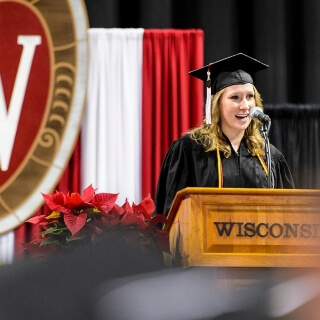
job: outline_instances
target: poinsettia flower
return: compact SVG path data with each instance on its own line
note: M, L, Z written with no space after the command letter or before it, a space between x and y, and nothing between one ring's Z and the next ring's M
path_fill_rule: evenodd
M168 224L168 220L164 215L160 214L155 215L150 221L151 226L152 225L156 225L160 223L166 224L167 222Z
M70 194L69 192L65 195L64 193L56 191L53 195L43 194L42 195L46 203L51 210L55 211L59 211L65 213L70 212L70 210L80 210L86 207L93 207L93 205L89 203L92 199L95 192L95 189L90 185L84 190L82 195L76 192Z
M143 214L141 214L125 213L120 221L122 225L138 225L144 227L146 227L144 218Z
M92 184L91 184L86 188L85 188L81 197L83 201L83 202L87 203L90 202L95 194L95 190L97 190L93 188Z
M132 205L134 213L135 212L142 212L147 220L151 219L151 217L154 211L155 211L155 207L154 202L149 194L146 198L143 199L139 205L135 205L135 204Z
M50 216L43 215L39 215L32 217L26 221L26 222L39 225L40 226L45 226L50 222L58 218L59 217L54 214L55 213L57 212L53 212ZM51 221L48 221L49 220Z
M47 224L49 222L44 218L47 216L43 215L38 215L33 217L32 217L26 221L26 222L34 224L39 224L39 225L43 224Z
M91 202L97 209L101 211L102 214L107 214L114 206L118 196L118 194L106 193L100 193L94 195L92 200Z
M76 210L79 208L84 206L84 204L86 205L89 203L84 202L84 201L80 195L80 194L76 192L70 194L69 191L66 195L66 205L67 209Z
M124 209L125 213L133 213L133 210L127 198L126 198L125 202L122 207Z
M72 235L76 234L86 223L87 217L87 213L83 211L78 215L74 215L73 213L69 212L65 213L64 217L64 221L66 225L70 231Z
M120 224L121 224L120 216L118 215L109 214L107 215L102 215L100 221L105 229L112 228Z
M61 192L56 191L55 193L51 195L42 193L42 195L44 199L46 204L51 210L56 211L60 211L64 212L65 210L66 201L64 200L66 199L65 195Z
M115 217L118 217L124 214L125 212L125 210L123 208L116 204L114 204L113 208L109 211L109 215L111 215Z
M156 244L161 251L171 254L170 250L169 239L169 233L166 231L158 229L156 229L156 234L155 241L156 239Z
M155 210L155 206L150 194L137 205L133 203L131 206L127 198L122 206L115 203L119 194L103 193L95 193L96 190L91 185L83 191L82 196L78 193L64 193L56 191L53 195L42 194L48 208L51 209L51 213L30 218L27 222L39 225L45 230L40 233L42 240L39 245L46 247L51 246L60 247L60 249L77 244L85 243L87 241L93 243L99 240L108 232L120 232L125 239L130 242L135 242L145 248L147 248L152 240L160 250L169 252L168 232L160 230L158 227L160 223L167 223L167 219L162 215L152 216Z
M67 210L82 210L83 208L90 207L94 207L94 205L90 203L93 197L94 193L94 189L89 186L90 187L86 188L82 196L78 193L77 192L73 193L67 193L65 202ZM87 189L90 188L90 190Z

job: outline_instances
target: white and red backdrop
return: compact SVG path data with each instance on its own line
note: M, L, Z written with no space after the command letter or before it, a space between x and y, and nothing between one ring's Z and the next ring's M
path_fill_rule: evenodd
M119 193L118 201L121 205L127 197L129 201L137 203L149 194L154 197L158 176L163 158L173 140L191 128L200 124L203 116L203 83L189 76L188 72L203 65L204 34L202 30L196 29L181 30L171 29L88 29L87 33L88 55L88 69L86 91L86 103L79 134L71 156L58 183L54 188L61 191L80 192L87 186L91 184L101 192ZM23 223L15 229L0 237L0 259L9 262L19 257L24 243L30 240L38 230L27 224ZM39 214L47 209L42 207L33 214Z

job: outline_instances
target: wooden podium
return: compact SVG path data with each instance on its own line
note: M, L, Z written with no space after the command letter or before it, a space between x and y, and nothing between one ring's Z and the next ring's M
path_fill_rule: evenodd
M196 188L186 188L177 193L168 216L169 222L163 228L169 231L171 255L165 253L165 260L168 266L253 267L320 267L320 190L284 189Z

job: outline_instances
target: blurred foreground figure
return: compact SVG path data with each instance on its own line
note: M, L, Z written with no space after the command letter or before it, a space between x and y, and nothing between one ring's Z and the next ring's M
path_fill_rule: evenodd
M42 261L23 262L0 267L0 320L27 320L32 319L51 320L87 320L92 319L93 308L95 304L92 293L101 284L111 279L144 273L163 269L162 256L159 251L146 251L139 247L130 245L121 235L114 234L94 245L88 247L76 253L66 253L52 256Z
M0 319L9 320L44 320L86 320L123 319L138 320L221 319L282 319L302 319L313 320L318 319L320 300L320 274L311 272L293 275L291 270L266 268L261 270L258 280L248 284L243 288L226 284L221 268L196 267L183 269L165 269L159 251L144 252L138 247L132 246L121 237L114 235L102 242L77 253L54 256L42 261L18 263L0 267ZM250 276L258 269L246 269ZM230 273L234 272L233 268L226 268Z
M171 320L219 319L224 320L234 319L239 320L258 320L270 319L295 320L299 319L310 320L319 319L320 303L320 273L310 273L286 279L286 270L276 271L265 269L266 278L240 289L235 287L226 289L220 280L218 269L199 267L195 268L168 270L146 275L113 280L100 287L97 293L97 305L94 309L96 313L94 318L98 320L112 319L116 320L120 319L143 320L151 319L156 320L164 319Z

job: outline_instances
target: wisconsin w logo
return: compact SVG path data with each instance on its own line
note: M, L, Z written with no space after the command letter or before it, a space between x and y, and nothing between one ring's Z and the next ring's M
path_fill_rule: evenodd
M16 79L14 85L12 96L10 101L9 108L7 108L0 74L0 169L3 171L7 171L8 169L18 125L18 121L19 121L26 88L29 77L31 66L34 56L35 47L41 43L41 36L21 36L18 36L17 43L23 46L22 54Z
M86 13L78 8L86 8L81 0L68 0L56 2L51 0L31 1L0 1L0 162L0 234L15 228L21 224L42 205L42 193L50 193L57 183L69 159L79 131L85 98L87 50L86 45L87 20Z

